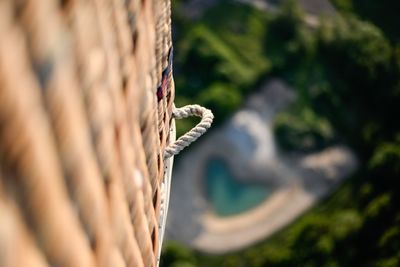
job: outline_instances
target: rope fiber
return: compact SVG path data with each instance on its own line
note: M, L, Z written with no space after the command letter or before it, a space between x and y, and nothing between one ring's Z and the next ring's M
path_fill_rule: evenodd
M197 105L189 105L179 108L175 108L172 114L173 118L177 119L181 119L193 116L201 117L201 121L193 128L188 132L183 135L171 145L165 148L164 159L168 159L172 156L179 154L184 148L188 146L195 141L202 135L210 128L213 121L214 117L213 113L208 109L196 104Z

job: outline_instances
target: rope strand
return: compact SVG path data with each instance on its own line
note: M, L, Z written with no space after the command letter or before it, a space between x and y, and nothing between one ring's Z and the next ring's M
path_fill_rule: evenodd
M210 110L205 108L198 105L188 105L183 107L174 109L172 114L175 119L179 119L186 118L192 116L197 116L202 118L200 122L193 128L182 136L172 144L165 148L164 160L172 156L179 154L184 148L188 146L195 141L209 129L213 121L214 116Z

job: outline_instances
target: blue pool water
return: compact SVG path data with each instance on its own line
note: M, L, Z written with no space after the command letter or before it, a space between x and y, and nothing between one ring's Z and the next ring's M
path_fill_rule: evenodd
M256 184L251 184L242 182L235 179L227 164L221 160L210 160L206 166L206 187L207 195L215 213L220 216L228 216L238 214L253 208L260 204L262 202L268 197L269 193L268 189L264 186Z

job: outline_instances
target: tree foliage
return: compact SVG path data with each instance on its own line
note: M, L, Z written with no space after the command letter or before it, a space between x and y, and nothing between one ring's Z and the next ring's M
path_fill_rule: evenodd
M321 19L321 25L314 30L304 24L301 10L293 4L288 4L276 14L265 14L251 7L223 1L206 13L203 19L194 23L187 21L177 28L179 38L175 46L179 49L176 69L177 103L198 102L210 106L217 114L217 120L221 122L240 106L242 99L266 77L280 77L292 85L298 96L295 104L277 118L275 126L278 139L285 149L308 151L321 148L339 140L351 146L360 157L360 167L356 174L327 199L303 216L292 225L263 242L240 252L221 256L212 256L190 251L176 244L167 245L162 266L173 266L179 262L195 266L371 266L389 267L400 265L400 156L400 130L398 119L400 100L400 52L398 19L391 14L398 11L398 1L382 1L334 0L335 4L341 10L342 16Z

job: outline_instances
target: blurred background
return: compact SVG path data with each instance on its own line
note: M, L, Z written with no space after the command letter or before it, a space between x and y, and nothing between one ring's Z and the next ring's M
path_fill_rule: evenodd
M196 102L213 110L215 117L214 128L175 160L167 236L160 266L188 267L195 266L369 266L391 267L400 266L400 129L399 125L400 103L400 38L399 1L389 0L173 0L174 69L177 107ZM183 120L177 122L178 136L190 129L197 121Z

